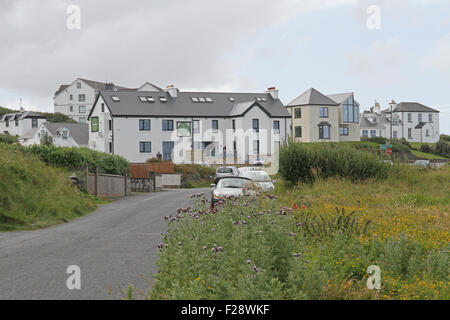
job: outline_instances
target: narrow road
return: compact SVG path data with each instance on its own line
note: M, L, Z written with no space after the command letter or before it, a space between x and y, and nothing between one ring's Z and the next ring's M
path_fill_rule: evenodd
M0 299L121 299L119 286L126 289L130 283L144 291L150 290L150 285L143 280L141 276L151 279L151 274L155 272L158 251L156 247L161 240L161 233L166 231L165 215L175 215L177 207L187 207L191 202L189 195L195 192L207 192L209 189L180 190L146 194L133 195L100 207L97 211L65 224L45 229L34 231L0 233ZM81 271L81 290L68 290L66 283L69 276L66 272L69 265L78 265Z

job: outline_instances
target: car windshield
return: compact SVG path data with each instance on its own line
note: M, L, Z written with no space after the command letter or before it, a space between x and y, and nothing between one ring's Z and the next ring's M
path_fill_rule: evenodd
M232 168L224 167L219 168L217 169L217 173L231 173L233 172Z
M241 176L248 178L255 182L271 182L270 177L266 172L262 171L245 171L241 173Z
M248 180L244 179L230 178L225 178L227 179L223 179L219 180L218 185L217 183L217 188L247 188L251 186L251 182Z

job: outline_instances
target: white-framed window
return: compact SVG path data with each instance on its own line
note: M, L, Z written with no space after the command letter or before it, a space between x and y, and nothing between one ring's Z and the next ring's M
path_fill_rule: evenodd
M162 131L173 131L173 120L169 120L163 119L162 122Z
M407 119L408 123L412 123L412 113L408 113L407 115Z
M86 117L79 117L79 123L82 124L86 124L87 120Z
M219 126L219 121L217 120L212 120L212 128L213 132L218 132Z
M428 119L430 123L433 123L433 114L431 113L429 114L428 115Z
M86 95L84 94L79 94L78 97L78 101L81 102L85 102L86 100Z
M81 82L77 82L77 89L81 89Z
M418 121L419 123L422 122L422 115L420 112L418 115Z
M408 128L408 139L412 139L412 128Z
M151 153L151 142L149 141L142 141L140 142L139 143L139 147L140 153Z
M254 132L259 132L259 119L252 119L252 128Z
M273 123L273 129L275 134L279 134L280 132L280 121L278 120L274 120Z
M253 154L258 155L259 155L260 151L260 141L258 140L254 140L253 143Z
M151 131L151 120L149 119L139 119L139 130L142 131Z
M33 118L31 119L32 123L32 128L37 128L38 126L38 120L37 118Z
M198 120L194 120L193 123L193 129L194 133L199 133L200 131L200 121Z
M393 138L396 139L398 138L397 132L395 129L393 132Z
M426 129L426 137L430 137L429 131L430 130Z
M368 137L368 130L362 130L362 136L364 137Z
M86 113L86 106L82 105L80 106L79 107L79 113Z
M376 130L370 130L370 137L372 138L376 137Z

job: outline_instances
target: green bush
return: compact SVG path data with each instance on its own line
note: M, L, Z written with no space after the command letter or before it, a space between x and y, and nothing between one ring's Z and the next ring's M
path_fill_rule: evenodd
M13 136L8 134L0 134L0 143L12 144L17 143L18 139L18 137L17 136Z
M449 158L450 158L450 142L449 142L444 138L440 137L442 138L436 143L434 153L437 155L443 156Z
M431 145L427 144L422 144L419 149L420 152L429 153L434 153L434 149Z
M335 177L349 178L354 181L362 180L374 177L385 178L388 172L388 166L382 162L380 157L372 153L355 149L347 145L329 144L311 144L295 143L291 142L280 149L280 167L279 171L282 177L291 183L295 184L299 182L312 182L318 177L324 178Z
M126 159L120 156L96 151L86 148L74 148L39 145L34 145L32 146L23 148L25 152L36 155L45 163L53 166L70 170L79 170L89 166L90 170L94 170L97 166L100 173L123 175L129 171L128 163Z

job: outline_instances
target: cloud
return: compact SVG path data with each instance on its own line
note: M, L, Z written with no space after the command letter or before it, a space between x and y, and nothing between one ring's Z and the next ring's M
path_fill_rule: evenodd
M352 50L347 54L347 60L350 71L372 82L376 82L385 84L397 81L394 75L399 74L402 69L406 68L411 60L411 57L402 46L398 38L391 38L385 41L375 41L366 49L358 48L360 49Z
M439 75L446 81L450 83L450 34L448 34L442 38L433 46L429 50L426 54L420 58L420 62L422 66L426 69L431 69L434 73Z
M161 1L135 0L131 1L103 0L54 1L50 0L33 1L29 0L1 0L0 5L0 67L1 72L0 87L12 91L23 91L38 97L49 97L60 84L69 82L80 76L101 81L112 81L125 86L137 86L148 80L161 85L174 84L182 88L229 88L251 86L251 79L238 77L242 61L228 56L231 51L241 49L242 40L268 28L310 11L332 8L337 6L354 4L356 0L287 0L267 1L255 0L239 1L183 0ZM67 7L73 3L81 8L81 30L70 30L66 27ZM252 50L243 46L242 50Z

